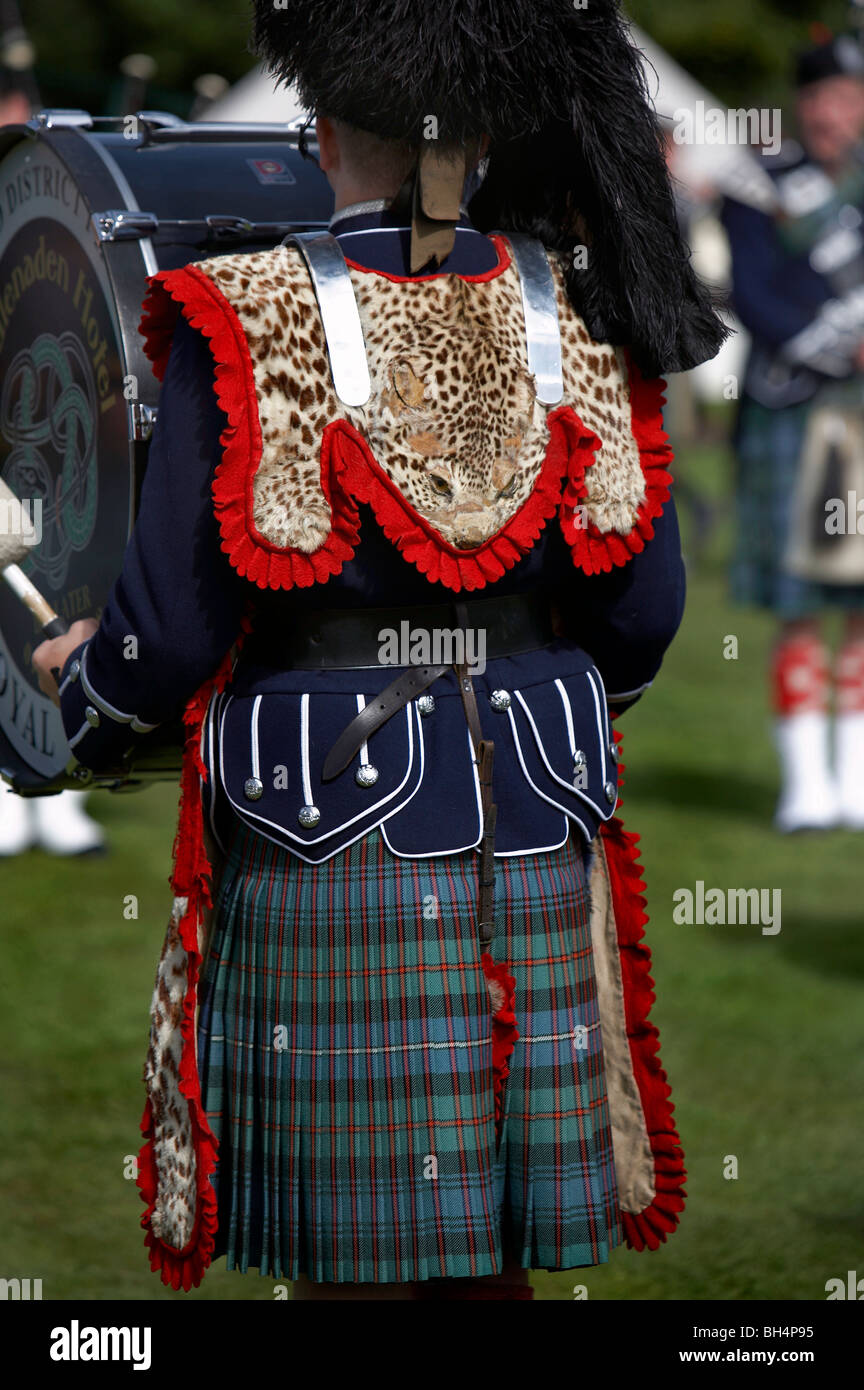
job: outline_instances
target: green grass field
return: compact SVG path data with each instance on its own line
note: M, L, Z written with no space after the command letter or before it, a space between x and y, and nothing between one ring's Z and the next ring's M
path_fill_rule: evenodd
M771 624L762 616L731 609L725 594L726 522L690 579L686 619L652 692L620 722L625 735L624 821L641 834L658 1000L654 1011L688 1165L688 1202L679 1230L658 1253L615 1250L608 1266L534 1278L539 1298L566 1300L583 1284L592 1299L824 1299L826 1280L864 1269L862 976L864 972L863 837L844 832L782 839L770 829L777 784L763 674ZM138 1224L142 1207L133 1181L123 1178L127 1156L137 1153L149 995L171 899L167 881L176 814L176 791L155 787L137 796L94 795L90 809L108 828L113 853L102 861L61 861L34 852L0 866L0 1048L2 1277L42 1278L45 1299L179 1299L149 1272ZM782 930L765 936L758 926L686 926L673 923L673 891L702 879L708 887L781 889ZM273 1299L273 1280L225 1272L219 1261L192 1299ZM687 476L720 499L726 490L724 451L708 448L687 459ZM139 920L124 919L123 899L138 894ZM738 637L738 660L723 659L726 636ZM729 1155L737 1157L738 1179L723 1178Z

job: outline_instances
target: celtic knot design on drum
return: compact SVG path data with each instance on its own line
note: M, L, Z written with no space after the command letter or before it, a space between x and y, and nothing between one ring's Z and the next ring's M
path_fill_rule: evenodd
M2 473L7 483L22 500L42 501L42 539L23 566L41 571L56 590L66 581L71 553L85 549L95 530L98 498L96 391L92 368L85 349L76 334L66 330L58 336L43 332L13 357L4 379L0 404L0 430L10 448Z

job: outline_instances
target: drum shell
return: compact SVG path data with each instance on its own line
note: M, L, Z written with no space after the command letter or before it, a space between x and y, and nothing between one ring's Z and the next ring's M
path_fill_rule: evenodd
M119 570L138 506L159 390L138 331L148 275L214 254L261 249L278 243L287 232L327 226L333 195L314 161L304 160L284 129L235 126L152 130L141 122L98 131L59 117L0 130L0 381L0 473L34 518L41 511L38 537L20 566L66 621L99 616ZM39 689L29 655L43 637L35 620L5 585L0 585L0 776L24 795L42 795L81 785L137 786L179 775L183 730L179 722L139 738L127 765L95 776L71 758L58 709ZM117 213L131 214L138 224L118 230Z

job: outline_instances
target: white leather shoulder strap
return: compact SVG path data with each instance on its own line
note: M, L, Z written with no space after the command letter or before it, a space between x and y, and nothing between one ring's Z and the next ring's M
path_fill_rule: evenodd
M370 400L371 384L362 327L350 273L338 239L328 232L291 233L281 244L298 248L308 268L320 310L335 390L343 404L360 408ZM538 400L547 405L559 404L564 394L560 331L555 284L542 242L525 234L506 233L520 281L529 369L534 378Z
M561 342L555 283L545 249L540 241L527 234L501 233L510 245L521 285L529 370L535 379L538 400L547 405L560 404L564 394Z
M281 242L283 246L296 246L306 263L317 299L326 341L335 391L341 401L350 407L361 407L367 403L371 394L371 383L362 326L349 270L338 240L328 232L292 233Z

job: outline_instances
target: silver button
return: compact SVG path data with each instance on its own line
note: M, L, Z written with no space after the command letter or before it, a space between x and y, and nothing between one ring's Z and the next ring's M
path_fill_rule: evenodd
M509 692L504 689L494 690L490 698L491 706L497 711L502 712L508 710L511 704L511 696Z
M421 715L425 717L431 715L435 709L435 698L429 694L423 694L417 698L417 706Z
M76 658L70 665L68 675L69 682L74 682L78 680L80 669L80 661Z
M619 762L620 756L618 745L613 741L609 746L609 752L612 759L616 764Z
M98 710L92 705L87 705L85 709L85 719L91 727L96 728L100 726L100 715Z
M247 798L251 800L257 800L262 796L263 790L263 784L257 777L249 777L244 784L244 793Z
M303 828L314 828L319 823L321 814L319 809L313 805L307 805L302 807L298 815L298 821Z
M607 801L610 805L614 805L617 799L617 791L615 785L610 781L605 784L604 790Z
M378 769L369 764L362 764L355 774L355 781L358 786L365 788L372 787L377 781L379 777Z
M578 773L584 770L587 765L587 760L585 752L581 749L577 749L574 753L574 772Z

